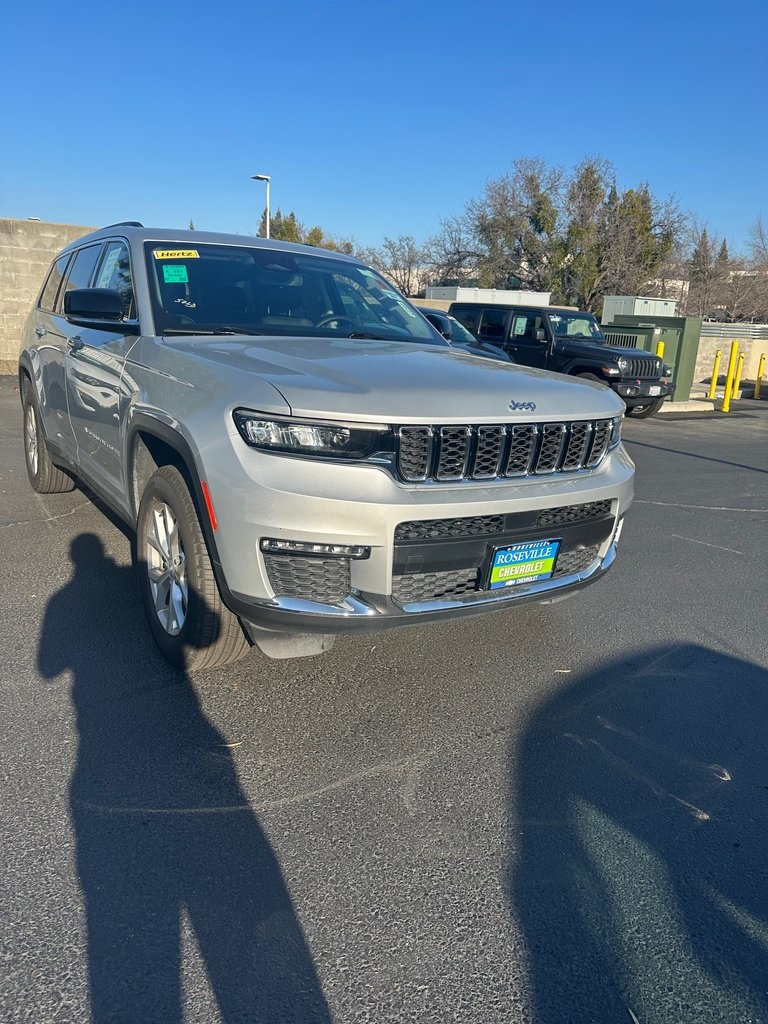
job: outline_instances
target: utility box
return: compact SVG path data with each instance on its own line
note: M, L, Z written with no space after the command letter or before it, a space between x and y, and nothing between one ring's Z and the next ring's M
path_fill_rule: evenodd
M616 323L616 316L643 316L648 318L665 317L674 317L676 309L676 300L660 298L637 296L605 296L603 303L602 324Z
M609 328L614 345L618 329L622 328L629 334L634 328L645 340L635 347L643 347L652 343L654 352L658 341L664 341L664 352L663 361L674 369L672 379L676 386L674 394L670 401L674 403L688 401L694 377L702 324L701 318L660 316L617 315ZM640 333L641 327L646 329Z

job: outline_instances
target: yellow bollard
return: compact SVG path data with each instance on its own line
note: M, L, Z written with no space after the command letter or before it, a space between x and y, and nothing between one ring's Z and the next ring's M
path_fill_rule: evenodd
M722 350L717 350L716 352L710 388L708 394L708 399L714 399L716 395L716 391L719 375L720 366L722 357Z
M664 353L665 345L663 340L659 340L656 347L656 356L663 359Z
M766 360L766 354L762 352L759 362L757 374L755 382L753 397L755 399L759 399L763 374Z
M739 396L742 372L743 372L744 358L744 354L740 352L738 359L736 372L733 385L732 399L737 399Z
M738 341L732 340L729 358L723 399L721 411L728 414L730 407L731 395L734 381L738 350Z

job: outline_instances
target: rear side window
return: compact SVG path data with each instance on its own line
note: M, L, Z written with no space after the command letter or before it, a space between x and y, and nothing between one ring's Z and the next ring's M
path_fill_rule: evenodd
M59 258L50 269L49 274L42 291L38 305L40 309L50 312L54 310L56 298L60 285L70 258L70 254L68 253Z
M449 310L449 315L453 316L471 332L476 334L476 329L480 313L480 309L452 304Z
M481 315L478 333L485 338L490 339L503 340L505 333L505 328L508 315L507 311L503 309L485 309Z
M102 244L95 244L76 251L74 262L70 268L63 293L76 289L89 287L95 267L102 249Z
M120 293L123 301L123 314L125 318L135 319L134 295L129 254L127 244L119 240L107 244L104 255L94 282L94 287L116 290Z

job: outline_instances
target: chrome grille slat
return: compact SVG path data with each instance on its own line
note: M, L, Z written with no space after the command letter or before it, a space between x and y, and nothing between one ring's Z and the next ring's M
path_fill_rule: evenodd
M439 481L454 480L460 480L466 475L472 431L468 425L458 427L441 427L439 431L439 448L435 476Z
M397 430L396 466L400 477L407 482L446 482L494 480L595 469L607 454L611 441L613 419L600 419L569 422L509 424L402 426Z
M511 426L509 433L510 437L506 467L504 475L510 477L527 475L530 469L537 443L539 432L538 426L534 425Z
M538 475L552 473L559 469L560 460L566 440L566 424L544 424L541 429L541 439L536 457L534 473Z
M506 431L503 426L496 425L492 426L478 426L476 433L477 438L471 474L472 479L492 479L498 475L506 438Z

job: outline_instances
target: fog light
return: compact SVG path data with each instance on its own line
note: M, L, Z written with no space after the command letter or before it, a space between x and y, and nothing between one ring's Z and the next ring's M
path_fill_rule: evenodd
M367 546L328 544L290 540L263 538L260 543L260 547L263 552L273 554L300 554L305 556L332 557L356 559L366 559L370 557L371 548Z

